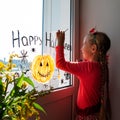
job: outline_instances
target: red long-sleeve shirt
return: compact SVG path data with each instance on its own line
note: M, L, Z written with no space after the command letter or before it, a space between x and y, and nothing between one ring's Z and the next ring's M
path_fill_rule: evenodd
M86 61L82 62L75 62L73 63L65 60L64 53L64 47L62 46L57 46L56 49L56 67L60 69L70 73L76 76L77 76L77 77L80 81L79 90L78 88L77 104L80 109L85 109L83 108L89 107L95 105L99 102L100 98L100 89L101 73L101 65L97 62L90 62Z

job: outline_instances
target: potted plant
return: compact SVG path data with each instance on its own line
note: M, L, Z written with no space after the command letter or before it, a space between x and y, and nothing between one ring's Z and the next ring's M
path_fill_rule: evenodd
M50 93L50 90L42 91L37 91L32 80L28 77L27 78L23 72L22 73L20 76L16 76L16 75L12 70L15 66L12 61L14 57L18 57L18 55L16 54L12 54L11 56L10 54L9 60L7 64L5 64L2 62L0 62L0 120L28 120L30 117L35 116L36 120L40 120L39 110L45 113L46 115L46 111L36 102L36 99L40 96L42 96ZM32 89L28 90L28 85L30 85Z

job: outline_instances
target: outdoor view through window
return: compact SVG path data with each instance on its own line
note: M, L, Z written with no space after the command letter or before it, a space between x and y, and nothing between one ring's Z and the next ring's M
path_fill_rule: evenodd
M54 72L54 73L51 79L45 83L42 83L35 80L34 79L31 73L31 64L36 55L41 55L43 56L47 54L51 56L54 60L55 63L55 48L56 42L55 37L55 33L58 29L63 30L64 30L68 29L66 33L65 52L66 59L71 60L71 48L70 29L70 0L19 0L21 1L13 0L3 0L5 1L0 1L0 13L1 17L0 28L0 61L7 63L10 54L17 54L21 57L17 58L14 58L14 63L18 65L17 66L13 71L18 73L19 75L21 71L22 71L26 72L26 76L28 76L32 78L36 86L39 90L43 90L48 89L51 87L56 88L54 89L59 88L66 87L71 85L71 75L65 72L60 70L55 67Z

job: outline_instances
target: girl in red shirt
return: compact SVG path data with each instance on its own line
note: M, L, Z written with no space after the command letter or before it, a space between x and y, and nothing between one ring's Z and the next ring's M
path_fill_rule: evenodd
M93 28L89 33L90 34L86 35L83 41L83 45L81 49L83 58L83 61L79 62L74 62L66 61L64 55L64 46L65 36L65 32L63 31L58 30L56 33L56 37L58 41L58 45L56 47L56 67L60 69L75 75L80 81L79 90L78 88L77 105L77 113L76 120L105 120L110 120L109 114L106 114L110 112L108 112L105 114L102 113L106 113L102 111L105 110L105 111L109 110L107 105L109 103L108 84L108 67L106 57L107 51L109 50L110 46L110 40L108 36L105 33L101 32L95 32ZM106 88L107 91L105 92L104 88ZM104 117L104 118L101 117L105 116ZM104 94L107 93L106 95ZM106 103L107 100L107 104Z

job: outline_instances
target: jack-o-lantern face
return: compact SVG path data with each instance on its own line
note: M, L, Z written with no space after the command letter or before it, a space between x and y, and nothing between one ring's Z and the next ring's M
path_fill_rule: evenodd
M49 55L39 55L35 57L32 63L31 69L33 77L35 77L33 78L39 82L45 83L46 82L51 79L52 76L54 72L54 66L55 66L53 58Z

